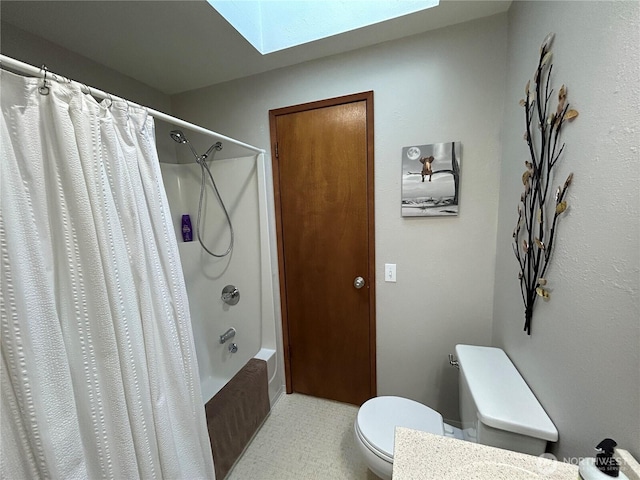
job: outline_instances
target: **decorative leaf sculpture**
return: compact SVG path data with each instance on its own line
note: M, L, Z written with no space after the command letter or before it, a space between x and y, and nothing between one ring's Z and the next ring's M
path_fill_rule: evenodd
M513 235L513 248L520 270L518 274L525 311L525 319L524 330L530 335L534 303L539 296L548 301L550 296L545 275L551 257L558 219L567 211L568 205L565 197L574 175L569 175L562 186L558 186L552 198L550 186L553 180L554 169L564 150L565 144L560 142L561 133L565 122L574 120L579 115L577 110L569 108L567 100L567 88L563 85L559 88L557 106L554 113L549 107L553 92L550 86L552 53L550 49L555 35L551 32L542 43L538 65L534 75L533 90L529 79L525 87L525 98L518 103L524 108L526 127L524 139L527 143L530 160L525 161L526 169L522 176L524 191L520 198L517 223Z

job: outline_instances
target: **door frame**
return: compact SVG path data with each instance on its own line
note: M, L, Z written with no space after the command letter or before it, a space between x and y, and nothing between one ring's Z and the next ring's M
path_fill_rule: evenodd
M374 198L374 124L373 91L364 92L275 109L269 111L270 138L272 155L272 167L278 260L283 341L286 388L286 393L293 393L293 388L291 374L291 365L288 314L286 292L286 282L284 264L284 249L280 186L280 172L277 148L277 135L276 120L278 116L357 102L364 101L366 106L367 177L368 241L368 249L369 253L368 264L369 276L368 280L369 326L370 377L371 395L376 397L377 391L376 346L375 261L375 221Z

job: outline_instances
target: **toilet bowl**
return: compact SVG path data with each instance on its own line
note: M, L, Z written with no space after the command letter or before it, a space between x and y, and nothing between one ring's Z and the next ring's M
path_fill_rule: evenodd
M444 436L444 425L442 416L437 412L424 405L406 398L394 396L383 396L370 399L360 407L354 425L356 444L370 470L384 480L390 480L392 475L394 438L396 426L406 427Z
M376 397L367 401L360 407L354 423L355 440L365 462L371 471L385 480L391 480L393 465L393 454L395 430L397 426L453 437L482 444L537 456L545 452L547 441L555 442L558 438L557 429L504 351L498 348L480 346L456 345L459 370L459 410L462 429L455 428L443 422L443 418L437 411L412 400L395 396Z

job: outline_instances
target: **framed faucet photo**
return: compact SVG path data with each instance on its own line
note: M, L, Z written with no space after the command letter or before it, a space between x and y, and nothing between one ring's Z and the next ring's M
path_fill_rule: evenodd
M402 148L402 190L401 211L403 217L458 216L459 202L459 182L460 178L461 142L449 142L432 144L407 146Z

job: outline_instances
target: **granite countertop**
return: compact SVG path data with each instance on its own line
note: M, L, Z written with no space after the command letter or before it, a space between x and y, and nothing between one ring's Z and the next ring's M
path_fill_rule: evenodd
M395 433L395 440L393 470L393 480L532 480L536 479L555 480L578 480L578 466L548 459L487 446L397 426Z

